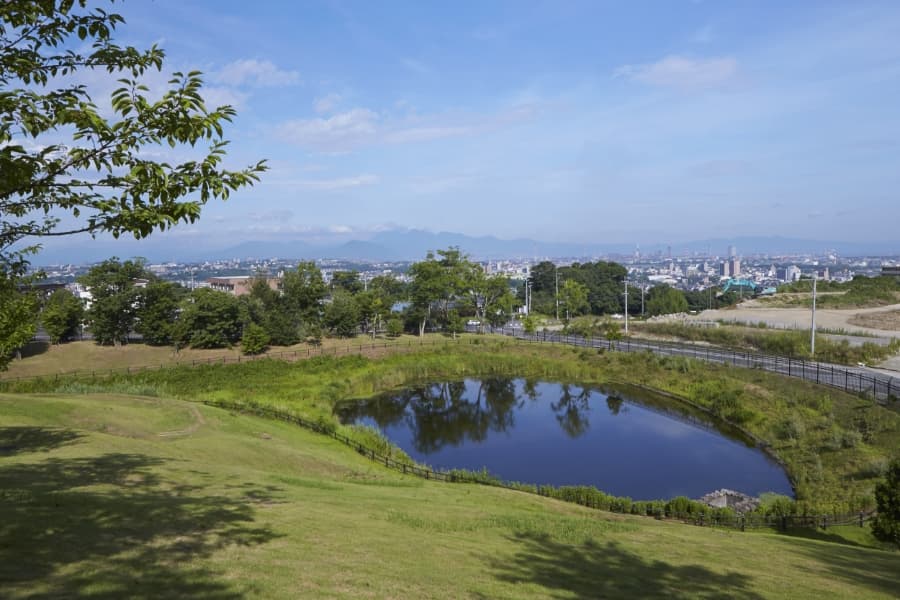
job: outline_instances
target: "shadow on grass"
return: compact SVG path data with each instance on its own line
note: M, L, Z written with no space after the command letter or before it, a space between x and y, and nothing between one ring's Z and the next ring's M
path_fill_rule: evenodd
M849 546L854 547L876 549L887 549L873 538L869 540L865 540L867 543L850 537L832 529L827 530L807 528L799 528L795 529L791 529L781 535L803 539L808 539Z
M829 578L840 580L860 588L859 597L865 596L864 590L878 592L889 597L896 597L900 588L900 551L882 551L837 544L823 544L797 539L791 550L800 553L827 566Z
M7 598L89 597L98 599L183 597L233 600L252 590L250 582L232 584L222 580L216 573L195 563L204 558L225 547L262 545L278 536L268 528L254 526L254 504L272 496L274 489L248 489L229 497L206 495L202 488L168 482L157 473L171 461L136 454L107 454L100 457L46 460L40 463L0 468L0 587Z
M21 426L0 427L0 456L7 456L27 452L46 452L73 443L83 436L75 431L66 429L41 427Z
M511 539L521 545L517 553L510 561L491 559L491 565L498 580L514 584L533 584L544 588L551 596L563 598L664 598L668 599L727 598L754 600L762 597L750 589L751 581L748 576L736 573L718 573L698 565L679 566L656 560L647 560L622 548L612 541L603 545L592 541L579 545L559 543L543 535L519 534Z
M46 353L50 349L51 345L48 341L31 341L20 349L20 354L22 359L33 357Z

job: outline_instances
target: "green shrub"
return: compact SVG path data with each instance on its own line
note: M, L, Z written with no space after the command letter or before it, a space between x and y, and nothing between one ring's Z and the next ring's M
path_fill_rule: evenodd
M861 443L863 435L857 431L853 430L846 430L842 433L841 442L841 446L844 448L854 448Z
M387 330L387 334L391 337L398 337L402 334L404 329L403 322L399 317L395 317L388 320L386 326Z
M891 462L884 480L875 486L875 497L878 509L878 513L872 522L872 531L874 536L880 540L893 543L900 547L900 458Z
M251 323L245 326L241 342L241 349L243 354L248 355L257 355L263 353L268 349L270 341L269 335L263 327L255 323Z
M802 419L795 417L785 419L779 424L777 432L779 439L787 441L795 441L801 438L805 432L805 428Z
M797 503L792 499L786 496L769 492L765 492L760 495L760 503L754 512L767 516L788 516L797 514L798 510Z

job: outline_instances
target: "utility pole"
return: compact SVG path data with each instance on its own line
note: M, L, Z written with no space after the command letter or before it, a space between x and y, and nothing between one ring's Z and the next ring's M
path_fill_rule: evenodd
M558 265L555 265L555 285L556 307L556 320L559 321L559 299L558 276Z
M816 293L817 273L814 273L813 277L812 292L812 308L811 331L811 355L814 359L815 353L815 344L816 324L815 320L816 312Z
M625 297L625 310L624 314L625 322L624 320L625 326L624 331L625 335L628 335L628 283L626 278L624 282L625 288L624 299Z
M531 292L531 283L529 279L526 279L525 286L525 308L526 316L530 316L530 310L531 300L530 296Z
M645 288L644 284L641 284L641 316L643 317L645 313L645 305L644 301L645 293Z

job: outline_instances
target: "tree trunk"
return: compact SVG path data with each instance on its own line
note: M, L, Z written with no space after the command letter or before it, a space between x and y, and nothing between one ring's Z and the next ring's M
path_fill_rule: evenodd
M419 337L425 336L424 335L425 328L426 322L426 318L423 318L419 327Z

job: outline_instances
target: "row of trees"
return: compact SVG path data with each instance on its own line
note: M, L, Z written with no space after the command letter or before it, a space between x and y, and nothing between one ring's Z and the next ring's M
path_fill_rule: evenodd
M231 346L241 340L245 352L260 352L271 344L285 346L304 341L318 343L324 334L347 338L361 333L375 336L379 331L398 336L405 330L422 334L426 328L456 333L464 328L466 318L474 318L483 323L499 325L511 319L516 300L505 277L489 275L455 248L431 254L411 267L412 283L406 284L390 276L377 276L363 283L355 271L335 272L329 286L313 262L302 262L294 269L284 273L276 290L263 275L253 280L248 294L239 297L209 288L189 289L160 279L146 269L142 261L110 259L98 265L77 280L91 292L90 308L85 310L81 301L66 290L57 290L44 301L39 320L55 344L75 336L84 322L97 343L104 345L125 343L133 332L141 335L146 344L181 347L208 348Z
M489 275L456 247L431 253L409 268L409 284L390 276L379 276L363 282L355 271L336 271L328 285L314 262L301 262L296 268L283 273L276 288L263 275L252 281L249 294L238 297L208 288L190 289L157 278L141 261L110 259L94 267L78 280L93 296L88 310L67 290L57 290L42 303L40 321L54 344L73 338L85 324L97 343L105 345L124 343L135 332L148 344L200 348L226 347L241 342L245 352L258 353L271 345L286 346L306 341L317 345L323 336L350 337L361 333L374 336L379 332L397 336L405 331L422 335L427 330L456 334L464 330L467 320L477 322L481 328L506 324L524 300L516 296L508 279L500 275ZM603 261L558 268L548 262L538 264L532 271L532 310L552 313L556 307L558 272L560 278L558 294L561 314L565 319L588 313L601 314L622 310L625 267ZM651 315L687 311L694 296L664 285L651 288L645 296L646 311ZM3 304L0 320L27 319L35 299L29 293L18 292L19 303ZM26 336L10 341L20 347L35 331L33 325ZM640 303L640 290L633 287L631 295Z
M570 266L560 267L549 261L543 261L534 266L531 272L531 311L552 315L558 312L560 317L567 321L573 317L586 314L601 315L619 313L659 315L729 306L737 302L737 295L730 292L722 296L717 289L685 292L666 285L653 286L642 295L641 287L628 285L627 306L625 292L626 268L618 263L602 261L591 263L575 263ZM524 303L526 291L524 285L519 291L519 299Z

